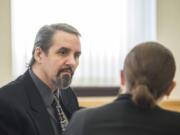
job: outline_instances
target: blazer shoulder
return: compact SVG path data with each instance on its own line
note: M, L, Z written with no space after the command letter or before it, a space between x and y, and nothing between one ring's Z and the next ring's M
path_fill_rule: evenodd
M0 88L0 99L5 101L10 104L12 103L17 105L17 106L24 104L27 99L26 94L25 92L27 88L26 83L30 83L32 82L29 82L29 80L30 76L24 75L28 73L25 73L25 74L18 77L18 78L13 81L12 81Z
M32 80L30 76L28 71L27 70L24 74L18 77L14 80L1 87L0 90L1 92L1 90L14 89L17 87L21 87L27 83L30 82L32 82Z
M7 93L12 90L15 90L20 89L20 87L22 87L21 83L22 85L21 81L22 82L20 79L20 78L15 79L17 80L12 81L5 85L0 88L0 95L6 93ZM12 92L13 92L14 91L12 91Z

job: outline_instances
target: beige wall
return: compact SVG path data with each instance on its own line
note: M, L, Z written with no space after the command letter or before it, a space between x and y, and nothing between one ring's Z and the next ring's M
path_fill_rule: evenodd
M11 45L10 34L10 0L0 0L0 86L7 82L11 79L11 50L10 43Z
M177 86L172 95L170 98L175 99L180 99L180 0L157 0L157 36L159 41L163 43L169 48L172 50L176 59L177 65L177 73L175 78L177 82ZM0 86L1 86L5 83L11 80L11 61L10 32L10 0L0 0Z
M177 85L170 98L176 99L180 99L180 0L157 0L157 39L161 42L165 44L173 53L175 57L177 65L177 69L175 79L177 81Z

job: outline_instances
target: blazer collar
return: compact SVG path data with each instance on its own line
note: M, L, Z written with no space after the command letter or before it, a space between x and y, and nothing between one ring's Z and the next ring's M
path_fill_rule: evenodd
M115 101L124 100L130 100L131 99L131 95L129 94L120 94L117 98L116 100L115 98Z
M26 92L29 102L30 108L28 113L32 116L31 117L37 126L39 131L40 135L52 135L54 134L50 119L49 120L49 115L47 111L44 103L42 98L35 85L33 82L32 77L31 79L30 75L28 71L26 71L22 78L24 81Z

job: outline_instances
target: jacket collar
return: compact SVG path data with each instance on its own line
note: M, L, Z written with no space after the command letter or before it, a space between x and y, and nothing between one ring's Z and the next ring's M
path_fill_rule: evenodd
M22 78L24 81L26 92L28 99L30 107L29 111L28 112L31 117L35 123L38 128L40 135L50 135L54 134L50 119L49 120L49 115L47 111L44 103L42 98L35 85L33 82L32 77L31 79L30 75L28 71L26 71Z
M115 100L115 101L124 100L130 100L131 99L131 95L129 94L120 94Z

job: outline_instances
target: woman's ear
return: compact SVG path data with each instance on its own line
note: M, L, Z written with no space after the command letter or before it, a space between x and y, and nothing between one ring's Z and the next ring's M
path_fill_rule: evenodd
M122 69L120 72L120 87L123 89L125 86L125 80L124 71Z
M176 86L176 82L173 80L170 84L166 91L165 92L165 96L169 96L175 87Z

